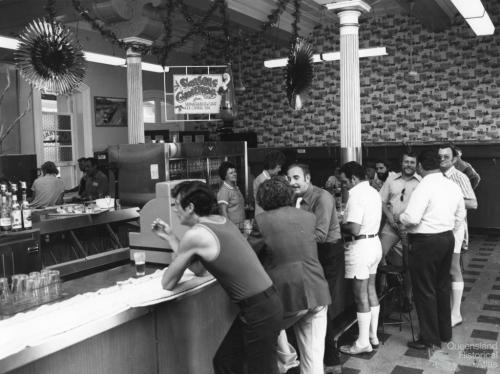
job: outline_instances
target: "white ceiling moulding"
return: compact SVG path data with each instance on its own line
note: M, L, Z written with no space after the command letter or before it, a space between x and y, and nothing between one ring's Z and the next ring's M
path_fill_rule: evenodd
M477 36L493 35L495 31L495 27L492 22L490 18L481 1L482 0L450 0L466 21Z
M120 57L91 52L83 51L84 57L87 61L106 65L126 67L126 59ZM19 42L17 39L3 36L0 36L0 48L8 49L13 50L17 50ZM168 67L163 68L161 65L144 62L143 61L141 65L143 71L146 71L158 73L168 72L169 71Z
M387 55L386 47L375 47L373 48L359 49L359 58L369 57L382 56ZM314 63L326 61L336 61L340 60L340 52L329 52L327 53L313 54L313 61ZM269 60L264 61L264 67L269 68L286 67L289 58L282 58Z

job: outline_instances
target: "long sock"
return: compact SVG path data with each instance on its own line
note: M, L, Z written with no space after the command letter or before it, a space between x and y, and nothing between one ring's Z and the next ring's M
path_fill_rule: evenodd
M357 320L358 324L359 334L357 342L358 346L363 347L365 347L369 345L369 336L371 317L371 312L366 312L362 313L358 312L357 315Z
M451 282L451 314L452 324L453 324L461 320L461 314L460 309L464 286L464 281L460 282Z
M380 305L376 305L378 306L370 306L371 316L370 324L369 337L372 339L376 339L378 340L377 336L377 332L379 319Z

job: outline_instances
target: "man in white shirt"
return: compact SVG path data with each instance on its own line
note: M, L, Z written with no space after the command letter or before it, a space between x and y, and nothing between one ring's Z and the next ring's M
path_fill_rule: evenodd
M345 278L353 280L353 291L357 309L357 317L359 333L358 339L350 346L344 346L340 348L341 352L352 355L371 351L379 345L377 331L380 307L375 287L375 278L377 267L382 256L381 244L377 234L380 226L382 207L380 195L367 181L365 169L358 163L353 161L345 164L341 167L340 178L349 190L349 198L347 202L341 229L344 234L345 248Z
M452 336L450 306L450 268L454 245L454 238L453 231L465 217L465 208L462 194L458 186L444 176L440 170L440 159L437 152L425 151L419 156L417 171L424 178L414 190L406 209L400 216L394 217L407 227L410 247L409 262L415 304L420 326L420 337L418 341L408 343L409 347L417 349L427 349L436 346L440 347L442 342L450 341Z
M255 216L263 212L263 210L258 204L256 198L258 188L262 182L270 179L274 176L279 174L286 162L286 158L284 154L280 151L275 150L267 153L264 159L263 167L264 169L261 174L258 175L253 182L253 193L255 204L255 209L254 216Z
M460 308L464 285L460 264L460 259L462 247L467 248L468 242L468 233L466 217L458 229L454 232L455 236L455 244L450 272L451 276L451 317L452 327L462 323L462 318ZM463 196L466 210L478 208L477 200L469 178L463 173L453 166L458 157L458 153L453 145L444 145L439 147L440 164L440 168L446 177L456 183L459 187Z
M410 197L413 191L419 183L421 178L416 172L416 154L408 151L403 154L401 164L401 172L389 177L383 185L380 191L383 212L386 218L385 224L380 232L380 237L383 253L381 264L386 266L386 257L392 248L394 254L392 264L397 266L406 265L407 247L406 232L394 219L394 215L400 215L406 208ZM405 285L405 295L404 306L405 310L411 309L411 285L408 272L406 272L404 281ZM401 247L395 246L402 241ZM402 247L402 252L398 250Z

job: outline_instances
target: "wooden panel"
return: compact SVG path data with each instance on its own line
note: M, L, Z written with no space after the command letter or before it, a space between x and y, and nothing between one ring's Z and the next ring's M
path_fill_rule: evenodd
M156 350L154 342L155 335L153 314L148 314L89 339L20 368L11 372L13 374L38 374L42 373L59 374L108 374L112 373L129 374L151 374L156 373Z
M158 340L159 374L165 374L213 374L212 360L215 353L236 316L237 308L230 300L219 284L214 284L196 295L163 304L157 309L158 323L157 322Z

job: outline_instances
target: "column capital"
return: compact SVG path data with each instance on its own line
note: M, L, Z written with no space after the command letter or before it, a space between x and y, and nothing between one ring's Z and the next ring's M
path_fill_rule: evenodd
M131 45L127 50L127 56L141 56L141 47L147 47L152 45L153 41L146 39L138 37L127 37L120 40Z
M371 6L366 2L362 0L341 0L335 1L329 0L314 0L317 4L324 5L328 10L332 10L338 13L345 11L357 11L361 13L366 13L371 11Z

